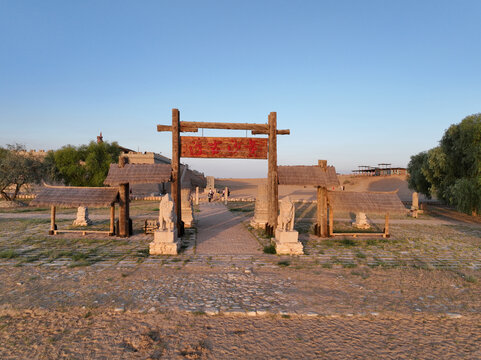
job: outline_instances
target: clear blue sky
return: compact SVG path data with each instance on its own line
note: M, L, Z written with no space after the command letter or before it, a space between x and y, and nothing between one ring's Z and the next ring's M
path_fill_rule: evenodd
M160 152L169 157L171 153L170 133L156 133L156 124L170 124L172 107L180 108L182 120L266 123L269 112L278 111L278 128L291 130L291 135L278 137L278 164L316 164L318 159L326 159L341 172L348 172L360 165L374 165L383 162L406 167L411 155L436 146L445 129L468 115L481 111L481 1L421 1L357 1L244 1L128 1L0 0L0 145L18 142L30 149L56 149L66 144L80 145L94 140L101 130L105 139L136 150ZM218 177L264 177L268 166L264 160L182 160L195 168ZM236 136L237 132L222 132L226 136Z

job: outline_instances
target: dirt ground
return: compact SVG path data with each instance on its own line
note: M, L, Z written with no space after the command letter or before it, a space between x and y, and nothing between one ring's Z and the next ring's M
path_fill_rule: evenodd
M258 314L225 312L210 316L201 311L181 311L174 305L164 308L158 306L167 300L160 291L151 299L146 291L145 279L149 279L148 288L155 289L171 275L201 282L212 274L226 272L243 274L245 270L219 263L212 266L153 267L142 265L129 268L116 267L104 269L97 267L77 269L33 267L21 268L1 267L0 326L0 354L2 359L205 359L323 359L480 359L481 321L480 285L466 280L468 275L452 271L430 271L418 269L324 269L306 270L280 266L276 268L250 267L252 277L266 279L289 279L288 298L296 303L289 312ZM220 285L215 291L221 296L223 291Z
M64 235L53 237L45 235L49 225L48 209L2 209L0 213L0 359L386 359L481 359L481 228L478 219L439 206L416 220L393 218L391 239L328 239L320 240L308 232L309 221L313 216L313 205L307 202L297 209L296 216L304 221L297 224L307 255L296 257L262 254L251 256L200 255L195 253L195 246L177 256L155 257L147 255L151 236L139 233L143 220L156 215L159 205L154 202L133 202L131 212L137 234L131 238ZM216 182L231 187L232 196L253 196L257 190L257 181L229 179ZM253 210L253 203L231 204L230 209L248 222ZM91 209L95 227L108 227L108 209ZM75 209L59 211L59 227L69 227L75 215ZM299 187L280 191L295 193L301 199L308 199L313 189ZM385 182L370 190L394 190ZM269 240L258 236L259 245L266 245ZM365 183L348 185L370 188ZM191 230L189 234L195 239L195 230Z

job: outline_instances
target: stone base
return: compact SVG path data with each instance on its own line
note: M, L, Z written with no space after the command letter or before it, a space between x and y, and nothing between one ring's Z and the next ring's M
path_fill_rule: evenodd
M275 241L276 253L280 255L300 255L304 254L303 249L302 243L298 241L298 232L293 230L294 231L287 231L276 229L275 234Z
M362 230L369 229L371 228L371 225L367 223L363 223L359 224L356 223L352 223L352 226L358 229L364 229Z
M85 220L83 219L81 220L75 220L72 225L75 226L88 226L92 225L92 221L89 219Z
M152 255L177 255L179 251L181 246L181 242L177 235L177 230L175 229L172 231L166 231L158 230L154 231L154 241L149 244L149 253Z
M261 229L265 229L266 223L267 225L267 220L265 221L259 221L254 218L254 219L250 221L250 225L254 228Z
M194 220L192 215L192 211L188 212L184 210L182 212L182 221L184 222L184 226L189 228L193 226Z

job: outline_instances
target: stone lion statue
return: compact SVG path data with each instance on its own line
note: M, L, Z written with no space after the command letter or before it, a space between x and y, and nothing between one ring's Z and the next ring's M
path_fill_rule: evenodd
M293 231L294 227L295 207L289 196L288 196L281 200L279 205L280 211L278 218L278 224L277 228L284 231Z
M176 218L174 210L174 204L171 199L170 194L165 194L162 198L159 205L159 229L162 230L173 231L174 229Z

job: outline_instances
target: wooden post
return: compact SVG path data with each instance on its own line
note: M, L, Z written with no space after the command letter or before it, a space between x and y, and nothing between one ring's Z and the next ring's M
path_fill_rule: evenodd
M324 187L317 187L317 235L321 237L328 237L328 224L327 201L327 189Z
M224 201L226 205L228 201L228 187L225 187L224 192Z
M326 187L318 187L317 190L317 231L318 231L317 235L321 237L328 237L329 233L328 228L328 224L327 201L327 191ZM327 160L319 160L318 165L323 171L327 172Z
M172 184L171 188L172 196L174 203L175 211L177 220L177 224L176 224L179 237L183 235L183 230L181 214L181 194L180 171L180 154L181 150L180 137L180 113L178 109L172 109Z
M277 160L277 116L276 112L270 112L268 119L269 135L268 142L269 146L268 151L268 222L266 228L266 230L269 235L273 235L277 226L278 206L278 183Z
M196 189L195 202L196 205L199 205L199 188L197 185Z
M333 211L332 207L329 207L328 211L328 215L329 219L327 220L329 221L328 228L328 232L329 236L333 236Z
M111 236L115 235L115 230L114 226L115 220L115 203L113 203L111 204L110 215L110 223L109 236Z
M129 224L130 220L129 215L129 205L130 195L129 182L124 184L119 184L119 221L118 236L123 237L128 237L130 234ZM119 167L123 168L128 161L128 158L122 155L119 158Z
M385 226L384 233L383 237L390 237L389 230L389 213L386 213L385 220Z
M49 235L54 235L55 233L56 228L55 221L56 212L56 208L55 206L51 206L51 222L50 226Z
M124 184L119 184L119 223L118 236L123 237L127 237L130 235L129 228L129 184L128 183Z

